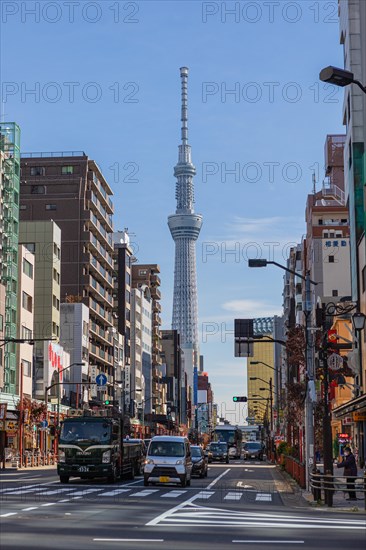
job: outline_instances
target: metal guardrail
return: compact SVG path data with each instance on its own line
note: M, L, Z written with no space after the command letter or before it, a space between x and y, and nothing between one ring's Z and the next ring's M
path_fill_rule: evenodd
M23 468L32 467L46 466L51 465L56 465L58 460L58 455L54 453L49 452L43 453L36 453L24 452L23 456L22 465ZM8 455L6 462L10 462L12 467L20 467L20 454L15 454L10 457ZM5 468L5 462L2 467Z
M322 500L322 491L324 494L324 501L329 507L333 507L333 496L336 491L363 493L365 501L365 511L366 509L366 469L363 476L335 476L330 474L312 473L310 477L310 486L312 490L314 501L318 501Z

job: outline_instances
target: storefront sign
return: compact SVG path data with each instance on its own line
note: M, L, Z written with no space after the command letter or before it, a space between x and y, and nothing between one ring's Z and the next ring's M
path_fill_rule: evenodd
M366 421L366 412L353 412L353 420L356 422Z
M353 418L351 417L347 417L342 420L342 424L346 425L353 424Z
M7 432L16 432L18 429L18 423L14 421L8 420L10 421L6 421L6 428L5 428Z

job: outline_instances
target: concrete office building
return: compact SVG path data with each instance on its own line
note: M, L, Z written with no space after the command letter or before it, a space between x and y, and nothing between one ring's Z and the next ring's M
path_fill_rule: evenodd
M163 364L166 365L167 400L170 405L171 411L175 413L176 424L186 424L186 398L184 380L184 374L182 356L182 352L180 346L180 338L178 330L162 330L162 349L161 356Z
M60 226L62 233L61 268L61 302L66 303L83 303L90 309L90 328L89 354L90 362L97 366L97 371L105 373L109 380L113 380L113 339L111 329L113 325L112 313L113 305L113 260L112 223L113 205L111 199L112 192L98 165L83 152L65 152L61 153L29 153L22 155L21 200L21 220L53 220ZM111 399L113 392L112 385L108 386L108 394Z

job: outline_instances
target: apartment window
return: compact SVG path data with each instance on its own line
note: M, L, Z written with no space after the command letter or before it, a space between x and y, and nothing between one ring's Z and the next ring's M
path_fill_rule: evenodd
M338 295L338 290L332 290L332 295L333 297L337 297Z
M59 260L60 258L60 249L54 242L54 254Z
M60 307L60 303L59 300L55 295L53 295L53 307L57 309L58 311Z
M45 174L45 167L38 166L34 166L30 168L30 175L33 176L44 176Z
M329 232L327 231L323 231L323 238L329 238Z
M23 290L22 295L22 307L27 310L27 311L32 312L32 304L33 300L32 297L25 292Z
M27 340L31 340L32 338L32 330L27 328L28 327L22 326L22 338Z
M4 350L0 349L0 366L3 366L3 351Z
M3 331L3 316L4 315L0 314L0 331Z
M335 259L334 256L330 255L328 258L329 263L334 263Z
M45 194L46 192L46 187L43 185L32 185L31 188L31 194Z
M56 204L46 204L45 207L46 210L57 210L57 208Z
M27 361L28 360L21 359L21 362L23 366L23 375L29 377L31 377L31 373L32 367L31 362Z
M59 285L60 281L60 275L58 271L54 268L53 271L53 278Z
M143 276L147 275L147 270L139 270L139 276Z
M364 267L362 271L362 277L361 275L362 285L362 292L364 293L366 290L366 267ZM365 331L366 333L366 330Z
M54 322L52 323L52 327L53 335L54 335L58 337L59 335L59 326Z
M342 232L336 232L335 235L336 238L342 238L343 235Z
M323 225L323 220L321 219L318 220L318 225Z
M26 249L30 252L34 254L35 252L35 243L25 243L24 245Z
M89 326L88 328L88 323L85 321L83 321L83 334L84 336L88 336Z
M71 166L62 166L62 175L73 174L73 168L75 167Z
M25 259L23 259L23 273L25 274L32 279L33 279L33 266L30 262Z

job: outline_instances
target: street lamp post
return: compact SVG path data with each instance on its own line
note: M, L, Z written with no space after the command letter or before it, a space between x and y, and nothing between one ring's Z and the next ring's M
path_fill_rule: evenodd
M306 453L306 478L307 486L309 486L309 466L315 467L314 454L314 404L315 384L314 380L315 376L313 348L312 338L310 328L311 302L311 285L315 286L319 284L310 278L310 272L308 269L305 276L274 261L269 261L265 259L248 259L248 267L265 267L270 264L274 265L284 270L305 281L305 295L306 295L304 316L305 314L305 339L306 343L305 352L305 358L307 378L307 387L305 409L305 423Z
M353 83L356 84L366 95L366 87L361 82L354 78L354 74L350 71L333 66L329 66L323 69L322 69L319 75L319 79L324 82L333 84L340 87L344 87Z

